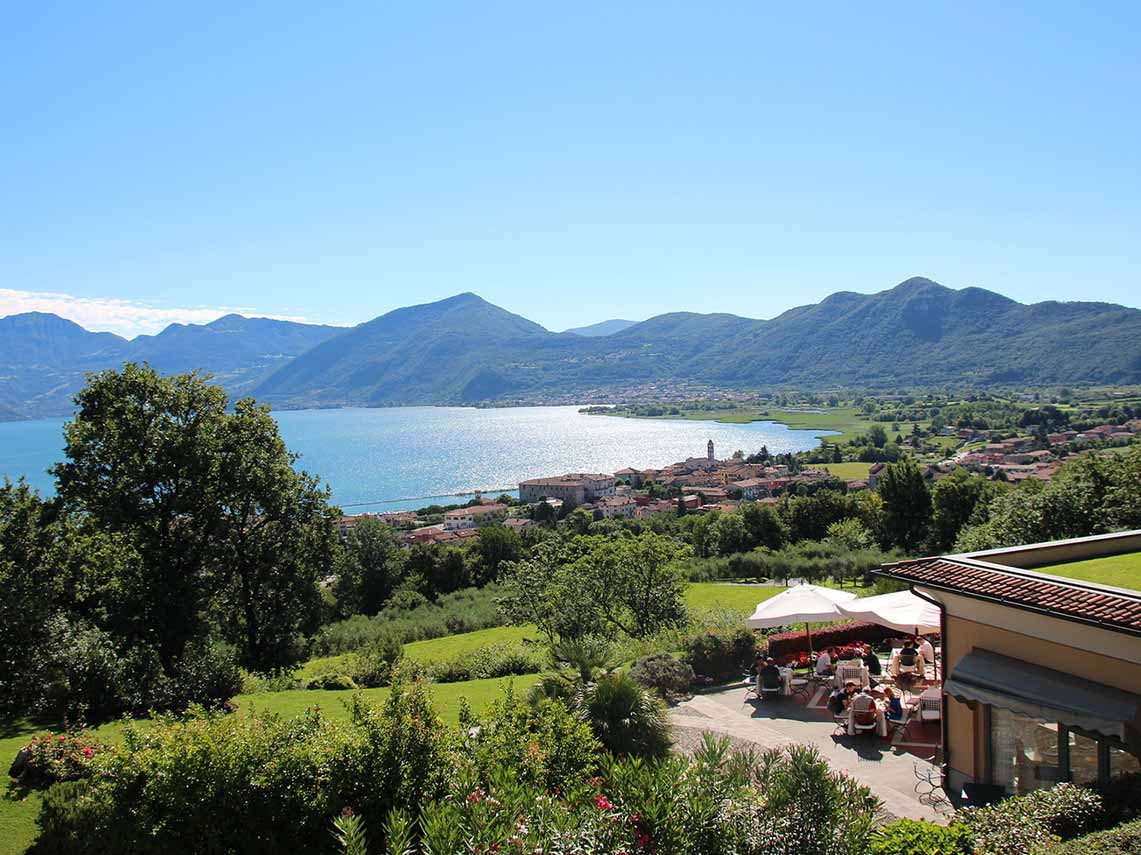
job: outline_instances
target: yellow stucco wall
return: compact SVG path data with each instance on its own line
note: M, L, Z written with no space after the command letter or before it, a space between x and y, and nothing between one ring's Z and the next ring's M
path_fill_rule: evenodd
M963 598L945 598L948 604L947 631L943 641L946 673L952 673L959 660L974 648L984 649L1136 693L1141 694L1141 640L1130 636L1028 613L1023 610L990 605L974 609L987 612L987 622L971 619L972 602ZM982 728L982 713L952 699L945 699L947 706L947 760L951 768L972 778L982 779L986 735ZM1116 650L1116 655L1107 655L1107 648Z

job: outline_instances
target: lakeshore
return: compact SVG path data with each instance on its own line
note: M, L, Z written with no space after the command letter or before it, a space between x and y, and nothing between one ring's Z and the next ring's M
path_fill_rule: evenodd
M749 455L766 445L773 454L813 449L827 432L821 429L798 430L770 422L731 423L655 420L599 420L580 413L577 406L479 409L455 407L293 410L273 413L288 446L300 455L296 465L313 473L330 486L333 501L349 512L410 510L434 504L464 504L477 490L489 495L512 494L519 482L560 472L613 472L626 467L659 467L702 453L711 438L723 457L739 449ZM53 482L46 469L62 458L62 419L0 423L0 476L22 477L42 492L51 493Z

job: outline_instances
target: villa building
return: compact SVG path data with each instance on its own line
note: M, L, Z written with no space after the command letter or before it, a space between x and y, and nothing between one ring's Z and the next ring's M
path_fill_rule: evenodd
M1078 539L886 564L877 573L909 584L913 592L938 604L942 613L942 651L938 674L943 680L943 748L944 788L957 795L965 783L997 784L1010 793L1023 793L1062 781L1095 782L1141 768L1141 591L1080 581L1067 574L1088 575L1093 569L1087 562L1116 556L1115 566L1137 569L1138 588L1141 584L1141 530Z
M576 506L610 496L615 495L615 479L612 475L575 473L560 476L527 480L519 483L519 493L521 501L530 503L552 498L561 500L565 505Z

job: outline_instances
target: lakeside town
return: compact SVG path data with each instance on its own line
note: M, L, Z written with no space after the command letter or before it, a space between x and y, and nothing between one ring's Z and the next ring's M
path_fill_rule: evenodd
M568 473L520 481L517 500L505 494L495 499L479 495L467 505L430 513L407 511L343 515L336 524L342 537L363 519L376 520L399 531L400 541L407 546L419 543L449 544L477 537L479 529L495 523L520 532L540 522L558 521L576 509L596 519L648 519L656 514L734 512L745 501L776 505L782 496L828 488L847 493L876 489L887 463L879 462L866 464L844 463L839 468L857 467L866 470L858 477L840 477L829 470L830 464L803 463L794 455L783 455L780 463L763 450L747 457L741 450L726 458L718 458L712 439L708 441L705 456L696 456L659 468L624 468L612 473ZM1094 447L1126 446L1141 430L1141 418L1117 424L1099 424L1085 429L1007 436L1008 432L943 426L933 434L956 441L961 447L952 456L922 466L923 477L932 484L960 469L998 481L1016 483L1031 479L1049 483L1066 458Z

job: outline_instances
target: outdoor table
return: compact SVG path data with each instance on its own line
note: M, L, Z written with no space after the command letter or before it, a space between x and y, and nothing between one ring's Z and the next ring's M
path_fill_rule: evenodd
M895 648L892 652L890 663L890 673L893 678L899 678L899 656L902 648ZM916 661L916 675L925 678L926 674L926 664L922 654L917 654Z
M782 683L782 694L789 697L792 693L791 683L793 676L793 669L786 667L780 667L780 671Z
M887 738L887 725L886 718L883 706L875 702L874 707L876 718L876 732L882 738ZM847 731L849 736L856 736L854 720L854 710L849 706Z
M837 663L836 672L833 680L835 688L840 689L851 679L863 688L867 688L870 684L870 676L867 668L860 660L850 660L852 661Z

